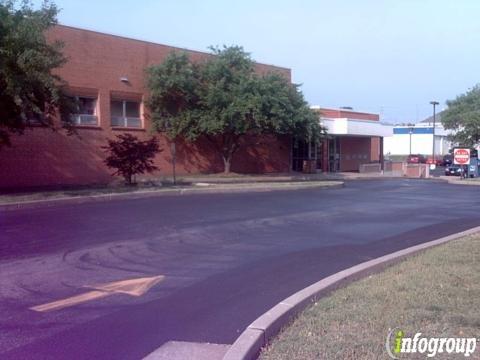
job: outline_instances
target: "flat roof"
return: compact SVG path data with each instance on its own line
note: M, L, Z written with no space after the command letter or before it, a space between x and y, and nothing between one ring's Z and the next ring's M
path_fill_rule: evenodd
M374 113L362 111L358 111L354 109L336 108L326 107L322 107L318 105L313 105L309 107L313 110L318 110L335 111L349 113L353 113L369 115L379 115L378 113Z

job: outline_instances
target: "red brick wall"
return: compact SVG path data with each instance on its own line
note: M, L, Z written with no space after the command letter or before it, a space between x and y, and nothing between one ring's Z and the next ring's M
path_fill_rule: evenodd
M346 110L332 109L323 109L323 108L318 111L320 112L322 117L331 118L348 118L353 119L368 120L379 121L379 114L364 113Z
M107 134L101 129L79 129L76 135L69 136L63 131L54 132L50 129L40 128L25 131L24 136L14 136L12 140L13 146L3 148L0 152L0 165L2 172L0 179L0 189L15 188L23 188L39 186L104 184L112 181L111 170L104 165L105 152L101 147L106 145ZM265 137L261 139L261 144L254 147L243 147L233 156L232 171L240 173L254 173L285 172L289 171L289 139L278 139ZM180 142L177 146L177 164L176 169L178 174L212 173L222 171L223 163L221 159L206 142L199 141L194 144ZM159 135L160 145L163 150L155 159L155 163L160 169L151 175L155 177L171 174L171 168L170 143L163 137ZM150 136L144 131L129 131L143 140Z
M369 163L371 160L371 143L370 138L366 137L339 137L341 158L340 163L340 171L359 171L359 165L365 163Z
M185 51L195 61L200 61L212 56L207 53L189 50L101 33L59 25L50 30L47 35L50 40L59 40L65 43L64 53L70 60L57 72L73 86L90 88L92 87L99 88L105 91L113 91L135 93L141 94L145 92L144 81L145 77L144 70L147 66L161 63L171 51ZM278 72L291 81L291 69L256 63L256 70L261 74L270 71ZM127 76L130 84L125 84L119 81L120 76Z
M371 137L371 152L370 150L371 156L371 161L379 161L380 159L380 138L378 137Z
M160 63L174 48L167 46L63 26L56 26L47 35L50 40L62 40L65 44L64 53L69 60L57 73L67 82L72 91L79 95L98 95L97 113L100 125L96 128L78 128L78 135L68 136L62 131L55 132L42 128L34 128L28 131L22 136L12 136L13 147L0 150L0 166L2 173L0 180L0 188L14 188L68 184L80 184L103 183L111 181L110 170L103 165L104 151L100 148L106 144L106 139L127 131L112 129L110 125L110 97L116 95L137 100L145 100L144 69L150 65ZM288 139L264 137L253 147L243 146L235 156L232 165L232 171L243 173L268 172L282 172L289 171L289 159L290 151ZM222 170L222 161L206 142L199 141L194 144L180 143L177 147L177 170L179 174L218 172ZM165 175L171 172L170 146L165 138L159 136L163 151L154 159L160 170L156 175ZM256 70L260 73L271 71L277 71L290 80L291 76L290 70L263 64L256 64ZM144 139L150 137L150 124L145 113L144 122L144 130L133 130L130 132ZM209 54L193 51L187 51L191 58L197 61L207 58ZM119 80L124 76L128 77L129 83L124 83Z

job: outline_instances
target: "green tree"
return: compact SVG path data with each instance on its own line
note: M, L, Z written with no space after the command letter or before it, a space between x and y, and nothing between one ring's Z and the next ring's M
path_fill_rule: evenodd
M115 140L108 140L108 146L103 147L108 154L105 163L107 166L116 170L113 175L120 175L124 177L126 184L130 185L134 184L134 176L137 174L142 174L146 172L151 172L157 169L154 163L154 157L160 150L157 138L152 137L150 140L142 141L129 133L117 135Z
M441 121L445 129L455 130L455 132L451 137L453 141L457 142L463 146L473 146L479 144L480 140L480 85L477 85L464 94L457 96L456 99L447 101L448 108L442 112Z
M270 73L266 75L258 78L259 97L261 106L259 120L260 122L259 127L265 132L269 133L290 135L295 139L311 142L317 142L326 136L326 128L320 126L318 116L315 112L311 110L304 98L299 85L291 84L282 76L276 73Z
M230 173L232 158L239 148L241 139L247 134L252 135L260 131L259 121L261 99L259 97L258 80L255 76L253 62L250 57L241 47L233 46L234 47L212 48L214 56L201 67L201 80L202 86L200 90L201 102L204 109L199 114L196 132L201 134L208 139L211 144L220 155L224 164L224 173Z
M151 67L147 69L147 84L150 90L150 94L147 104L151 111L154 129L159 132L164 132L172 142L170 149L172 161L173 173L173 182L176 183L175 167L176 161L176 143L179 137L187 137L194 138L191 131L194 127L193 121L195 113L200 106L197 92L199 87L198 69L196 65L190 62L186 53L180 53L172 52L167 57L164 62L157 66Z
M316 141L323 131L319 124L318 117L309 108L297 86L291 84L279 74L271 73L261 76L254 72L254 64L249 55L240 47L212 48L214 56L199 65L192 64L186 55L169 57L164 64L156 66L149 70L150 79L149 84L151 95L149 103L154 123L157 129L162 129L169 132L171 136L182 136L193 141L202 136L209 141L223 160L225 173L230 172L233 157L243 143L252 136L264 134L277 135L290 135L303 140Z
M22 134L30 120L34 120L40 124L54 128L54 120L59 113L65 127L72 131L70 116L74 103L64 95L62 91L63 82L58 76L53 74L53 70L63 65L66 60L61 52L62 44L58 42L48 44L45 37L45 32L57 23L58 8L52 3L45 1L39 10L34 10L28 1L23 1L19 6L16 1L0 0L0 146L10 143L10 137L12 133Z
M180 53L172 52L167 57L160 65L154 66L147 69L147 84L150 90L150 94L147 104L150 109L154 127L155 130L166 133L172 140L180 136L194 136L190 133L193 127L194 115L195 111L200 108L198 91L200 86L198 66L190 62L186 53Z

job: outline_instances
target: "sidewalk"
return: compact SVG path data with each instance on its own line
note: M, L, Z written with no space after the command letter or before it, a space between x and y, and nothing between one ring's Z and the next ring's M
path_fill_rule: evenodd
M45 204L53 205L59 202L67 202L102 201L115 199L134 198L164 195L179 195L187 193L201 193L263 191L286 190L292 190L310 187L341 187L345 181L352 180L385 179L404 178L395 172L373 173L360 173L342 172L340 173L328 173L310 174L296 173L249 175L235 174L224 175L220 174L181 176L177 177L177 184L173 185L171 176L139 181L137 186L114 185L92 186L55 190L42 190L26 192L0 194L0 208L15 208Z
M95 187L73 190L46 191L14 194L6 194L0 195L0 209L7 210L22 208L33 208L41 206L51 206L59 204L130 199L158 196L166 196L190 194L213 193L257 192L291 190L297 190L311 188L339 188L344 186L343 181L322 179L317 181L313 179L292 181L285 178L279 181L275 178L270 177L268 182L266 178L259 181L254 180L239 182L214 181L204 182L190 180L187 184L184 179L179 185L166 184L168 185L142 184L135 187L122 186L114 187Z
M403 178L397 172L371 173L345 172L339 172L337 173L320 173L314 174L294 173L274 174L248 175L234 174L225 176L225 175L214 174L210 175L195 175L178 177L179 181L195 183L201 182L214 183L239 183L262 182L273 182L310 181L335 180L373 179ZM171 181L171 178L165 177L163 181Z
M461 179L460 177L456 176L440 176L439 178L442 180L446 181L451 184L462 185L467 185L480 186L480 178L473 178Z

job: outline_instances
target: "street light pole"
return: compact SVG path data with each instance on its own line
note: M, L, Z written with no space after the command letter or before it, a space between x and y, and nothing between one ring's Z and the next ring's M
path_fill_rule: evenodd
M438 105L440 103L436 101L431 101L430 103L433 107L433 129L432 134L433 132L432 151L432 163L435 164L435 130L436 112L436 105Z
M409 130L409 155L413 154L412 153L412 139L413 127L410 127Z

